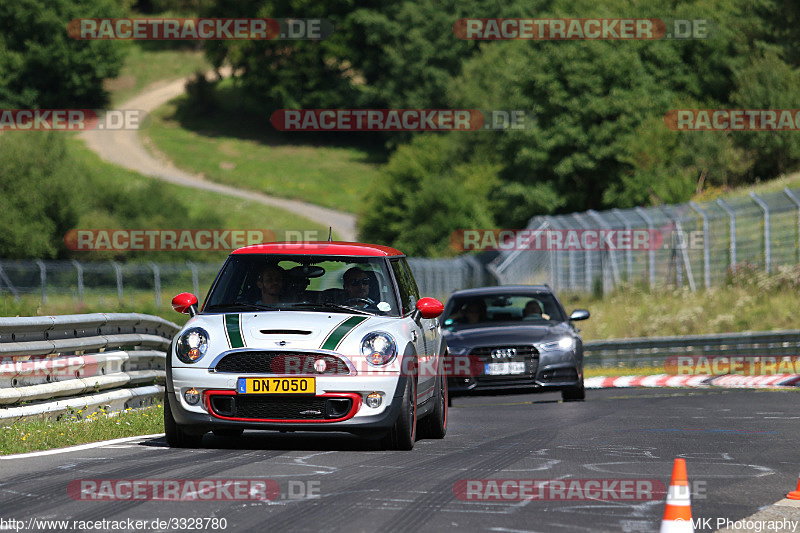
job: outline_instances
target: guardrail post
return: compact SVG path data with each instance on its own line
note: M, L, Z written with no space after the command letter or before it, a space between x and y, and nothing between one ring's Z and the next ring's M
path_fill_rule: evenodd
M160 270L158 266L153 261L148 261L148 264L153 271L154 279L155 303L157 308L161 308L161 285Z
M651 288L655 287L655 251L651 245L648 255L649 280L649 284ZM644 209L640 207L636 207L635 210L640 217L644 220L647 225L651 239L654 231L654 224L652 218L648 215Z
M45 304L47 303L46 277L46 267L44 263L41 259L36 259L35 262L39 268L40 272L40 278L42 297L42 303Z
M706 289L710 288L711 284L710 263L709 236L709 221L707 213L697 204L694 202L689 202L689 206L702 216L703 222L704 247L703 251L704 271L704 285Z
M77 273L77 286L79 302L84 304L84 288L83 267L78 261L73 259L71 262L76 269Z
M798 208L798 262L800 262L800 201L792 191L786 186L783 191L795 204Z
M753 192L750 192L749 196L753 199L755 203L761 207L764 212L764 234L765 244L764 248L765 272L769 274L771 267L771 250L770 227L770 211L768 206L758 195Z
M732 269L736 263L736 217L735 213L725 201L719 198L717 202L729 216L730 222L730 227L729 231L730 235L730 242L729 251L730 255L729 262Z
M110 263L114 269L116 274L116 280L118 300L121 306L123 303L123 281L122 270L120 265L114 261L110 261Z

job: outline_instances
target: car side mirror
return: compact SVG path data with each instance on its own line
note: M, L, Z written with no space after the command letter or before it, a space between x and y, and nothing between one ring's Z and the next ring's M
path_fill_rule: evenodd
M570 321L576 321L585 320L590 318L590 314L588 310L582 309L575 309L571 314L569 318Z
M175 311L184 314L189 314L192 318L196 315L198 311L197 307L198 301L197 297L191 293L181 293L172 298L172 306Z
M436 318L442 314L444 307L443 303L435 298L427 297L419 299L416 305L416 309L424 319L429 319Z

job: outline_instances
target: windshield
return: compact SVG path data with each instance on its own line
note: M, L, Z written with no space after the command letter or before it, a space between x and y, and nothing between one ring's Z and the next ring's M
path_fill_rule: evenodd
M566 320L563 310L551 293L514 293L451 298L446 307L443 315L445 327L451 330L478 325L487 325L510 326L524 324L546 323L551 321L562 322Z
M231 256L226 263L203 308L204 313L299 310L308 311L356 313L392 316L399 316L398 307L390 275L387 270L385 258L375 257L352 257L297 255L269 255L249 254Z

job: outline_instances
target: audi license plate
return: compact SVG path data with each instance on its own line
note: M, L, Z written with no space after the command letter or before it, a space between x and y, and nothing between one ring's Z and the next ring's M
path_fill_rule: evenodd
M525 362L503 362L501 363L485 363L485 375L498 375L521 374L525 372Z
M240 394L315 394L315 378L238 378L237 391Z

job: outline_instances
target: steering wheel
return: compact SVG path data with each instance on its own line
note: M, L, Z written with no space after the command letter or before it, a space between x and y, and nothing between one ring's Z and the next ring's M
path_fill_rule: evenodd
M371 299L356 297L346 299L344 302L345 305L358 304L363 304L363 307L375 306L376 304Z

